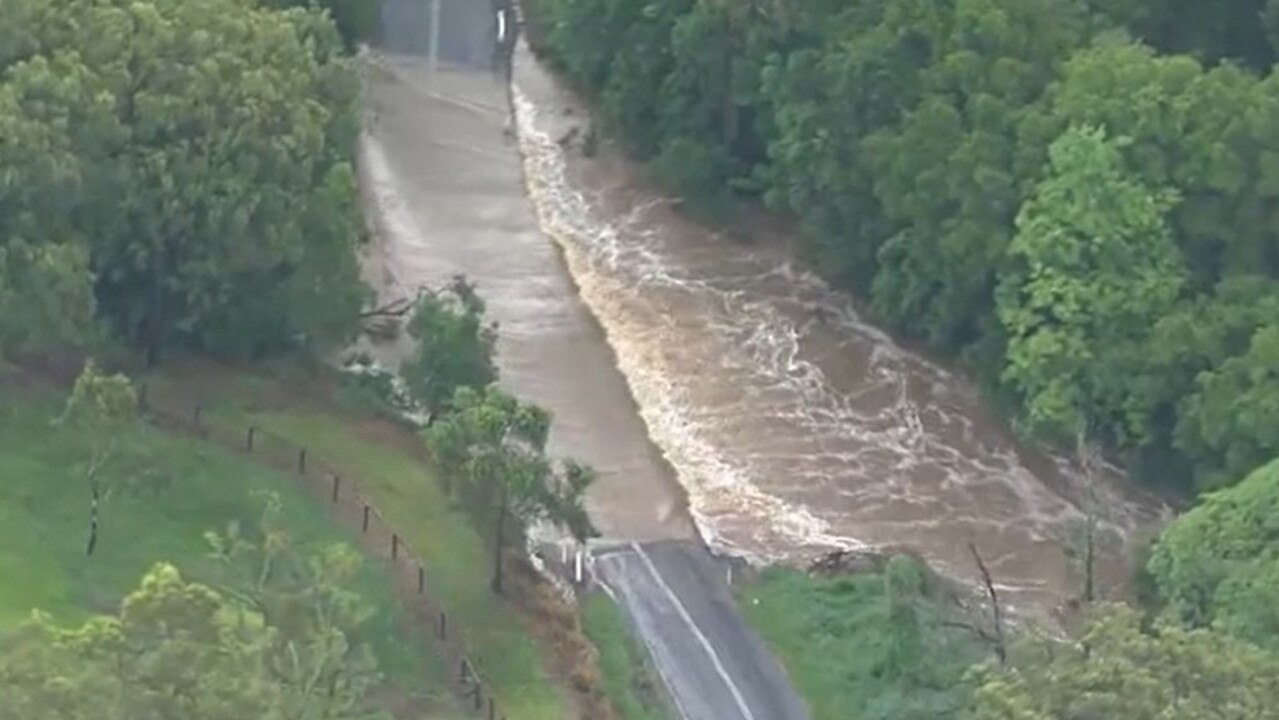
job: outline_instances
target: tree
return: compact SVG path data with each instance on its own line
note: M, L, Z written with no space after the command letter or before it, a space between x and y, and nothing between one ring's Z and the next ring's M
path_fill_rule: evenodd
M1266 0L1222 0L1209 7L1192 0L1143 0L1132 22L1134 29L1155 46L1168 53L1190 53L1211 64L1223 59L1233 59L1261 71L1268 70L1275 60L1275 49L1265 35L1262 20L1270 5Z
M253 533L243 532L234 522L222 533L206 533L221 573L220 591L260 616L275 632L268 656L268 675L280 688L280 701L289 718L339 718L357 716L368 692L378 682L377 661L369 647L356 639L374 615L374 609L356 589L363 560L356 550L344 543L332 543L308 554L303 554L281 524L282 502L274 493L262 493L263 512Z
M78 628L61 629L46 615L38 614L9 642L0 658L0 693L5 699L1 717L31 720L125 720L144 717L219 720L253 717L268 720L286 720L280 698L279 689L268 680L267 655L274 631L209 588L185 581L174 566L158 564L145 576L139 588L125 599L117 616L91 618Z
M68 119L93 126L105 111L102 100L89 98L90 89L67 67L69 60L37 57L13 67L0 80L0 160L0 354L82 345L91 333L94 307L89 253L70 224L59 220L60 209L79 198L83 171L69 138L58 129ZM5 27L0 33L0 69L8 66L11 60L33 52L34 38L20 34L22 26L48 13L46 4L24 0L11 0L4 5ZM31 102L37 90L39 105ZM71 115L72 105L82 112Z
M1116 142L1099 129L1079 128L1067 131L1050 149L1050 172L1018 214L1016 235L1010 247L1011 267L1002 277L997 303L1000 318L1008 334L1008 358L1003 378L1024 398L1024 419L1030 428L1064 439L1084 425L1105 428L1111 439L1121 442L1140 436L1144 424L1127 406L1126 380L1140 358L1140 343L1153 323L1174 305L1182 284L1182 269L1163 218L1176 199L1173 193L1148 188L1126 171Z
M1279 324L1271 324L1257 330L1252 336L1247 351L1197 376L1195 391L1183 401L1177 432L1177 443L1198 464L1197 483L1202 488L1219 487L1232 481L1279 452Z
M1279 145L1279 132L1269 120L1279 106L1274 78L1263 81L1231 64L1206 70L1190 56L1159 56L1149 48L1109 36L1071 58L1051 92L1042 117L1033 120L1038 133L1058 134L1071 125L1103 126L1113 136L1131 138L1121 150L1129 169L1150 186L1176 189L1182 199L1169 217L1170 228L1187 261L1194 289L1206 290L1227 275L1238 273L1275 273L1279 268L1273 242L1279 230L1271 209L1279 192L1274 165Z
M294 345L313 346L347 339L355 330L364 293L356 264L355 182L350 165L358 124L358 85L352 68L339 58L340 43L330 21L309 11L272 12L238 0L53 1L42 10L5 15L26 51L1 52L0 109L13 113L22 136L54 151L48 159L20 150L0 149L0 160L11 153L17 161L0 174L0 203L9 184L25 189L9 194L28 243L34 228L56 242L77 242L88 248L98 308L119 333L142 346L153 363L175 339L206 349L252 355Z
M1279 596L1279 544L1274 541L1279 525L1279 461L1273 461L1250 474L1235 486L1206 495L1201 503L1168 526L1158 540L1147 566L1163 599L1179 619L1191 627L1214 627L1279 653L1279 611L1273 599Z
M84 476L90 491L90 516L86 554L93 555L98 538L100 504L108 498L113 486L110 480L110 464L115 460L128 433L132 431L138 412L138 397L130 381L123 374L105 375L99 371L94 361L90 358L77 379L58 422L74 430L84 438L86 449Z
M282 528L280 499L267 493L260 525L244 533L234 524L224 533L209 533L218 585L189 582L173 565L155 564L114 615L93 618L76 628L59 628L49 616L38 613L17 632L4 635L5 653L0 654L0 718L31 720L134 720L138 718L181 718L185 720L229 720L248 717L274 720L371 720L368 692L379 679L375 656L358 637L374 611L357 589L362 559L351 547L337 543L304 555Z
M1279 284L1259 275L1230 277L1158 321L1147 344L1145 368L1133 380L1133 389L1147 419L1147 440L1138 450L1137 469L1142 475L1179 488L1214 487L1240 478L1251 466L1238 469L1239 475L1231 476L1222 467L1224 457L1204 441L1204 437L1216 438L1214 444L1227 439L1217 433L1201 436L1201 428L1210 416L1202 415L1209 405L1225 410L1221 403L1234 397L1216 394L1205 399L1203 382L1214 388L1221 388L1220 373L1226 363L1246 355L1257 332L1279 314ZM1229 413L1217 414L1206 427L1211 430L1222 421L1229 422Z
M354 51L360 42L372 40L376 34L382 4L381 0L262 0L265 6L278 8L303 7L311 7L323 9L332 20L348 51Z
M878 251L879 268L871 290L875 308L892 323L926 339L935 348L953 352L999 340L992 304L997 275L1012 235L1013 223L1028 183L1041 169L1023 166L1017 131L1070 51L1084 41L1089 25L1080 3L1056 1L957 0L928 44L933 54L918 70L919 100L905 108L900 121L866 136L862 144L873 176L875 192L895 229Z
M1079 641L1063 645L1049 640L1032 643L1016 666L1004 671L988 667L974 673L978 687L964 716L969 720L1055 720L1062 718L1081 720L1121 718L1128 720L1267 720L1279 717L1273 698L1279 691L1279 659L1233 637L1206 630L1185 630L1173 624L1159 623L1145 632L1140 614L1123 606L1103 607L1091 621Z
M582 495L595 476L580 464L569 462L558 468L544 454L550 426L550 415L536 406L522 404L493 385L479 390L463 386L456 391L452 412L426 430L426 440L448 482L451 493L457 494L478 524L492 526L494 557L493 591L503 592L503 558L511 535L518 535L532 522L546 519L569 530L581 540L593 533L582 507Z
M439 290L427 290L419 296L407 331L417 343L414 353L401 364L400 372L411 394L424 408L428 415L428 425L448 410L459 387L482 389L497 380L498 372L493 358L497 337L496 325L484 322L485 304L473 287L463 276L456 276L446 288Z
M90 339L94 331L92 283L87 254L82 246L67 244L29 246L18 240L5 245L0 242L0 358L9 353L80 346Z

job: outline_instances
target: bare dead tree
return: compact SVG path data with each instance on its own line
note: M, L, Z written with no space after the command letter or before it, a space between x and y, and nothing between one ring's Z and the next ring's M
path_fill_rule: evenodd
M1003 614L998 595L991 576L985 563L974 543L970 542L968 546L974 559L991 602L994 628L994 649L1001 666L1007 664L1007 649L1003 625Z

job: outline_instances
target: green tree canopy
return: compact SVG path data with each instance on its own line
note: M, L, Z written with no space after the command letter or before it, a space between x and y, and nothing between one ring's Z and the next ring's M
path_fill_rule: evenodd
M1055 641L1045 641L1025 650L1017 665L1007 671L987 668L975 674L978 688L964 717L968 720L1112 720L1271 720L1279 717L1279 707L1272 701L1279 691L1279 659L1235 638L1203 629L1189 631L1172 624L1160 624L1148 631L1143 629L1139 612L1115 605L1100 612L1077 643L1063 646Z
M1118 146L1099 129L1071 129L1050 147L1050 170L1017 218L1017 233L1009 250L1013 263L1001 281L998 308L1008 335L1008 363L1003 377L1024 396L1028 423L1060 437L1100 420L1121 441L1143 433L1142 418L1129 417L1125 386L1141 358L1141 343L1153 323L1173 306L1181 286L1182 270L1163 218L1176 199L1172 193L1150 189L1126 170Z
M1182 620L1193 627L1215 627L1279 652L1279 608L1274 600L1279 596L1279 500L1279 461L1274 461L1248 475L1239 485L1207 495L1200 504L1171 524L1158 539L1148 566L1163 599Z
M498 371L493 358L497 338L496 325L484 322L485 303L465 277L457 276L445 289L424 291L418 298L408 328L408 333L417 344L413 354L401 364L400 372L413 398L424 407L431 421L447 411L459 387L483 388L497 380Z
M1177 445L1198 461L1198 479L1200 487L1212 487L1230 483L1279 451L1279 322L1272 316L1269 324L1254 332L1245 352L1197 376L1195 391L1183 401L1183 410L1177 430Z
M19 241L10 241L7 245L0 242L0 357L13 352L36 351L81 345L94 334L92 281L87 254L82 246L71 244L43 244L32 246Z
M340 43L330 22L310 11L271 12L241 0L56 0L35 6L28 0L7 0L0 56L0 127L14 128L0 143L0 204L6 208L0 244L77 243L88 250L98 308L119 332L145 346L152 361L174 340L242 354L345 338L354 330L364 295L353 254L359 228L350 158L358 125L356 81L352 68L339 58Z
M1136 404L1144 408L1148 426L1146 446L1139 449L1138 466L1145 474L1177 487L1209 486L1235 480L1255 465L1258 458L1232 478L1222 466L1222 455L1209 451L1200 430L1211 429L1230 418L1219 415L1206 424L1204 383L1220 389L1219 369L1247 353L1257 332L1279 315L1279 284L1259 275L1229 277L1212 290L1182 305L1156 323L1147 346L1145 368L1132 380ZM1208 405L1230 402L1230 398L1214 395ZM1229 439L1219 433L1210 436L1219 443Z
M274 630L206 586L187 582L173 566L158 565L144 578L139 589L126 598L118 615L91 619L78 628L60 629L46 616L37 616L15 636L5 640L6 651L0 659L0 692L5 699L3 717L36 720L122 720L144 717L180 717L192 720L222 720L251 717L266 720L320 716L287 714L281 686L272 682L269 667Z
M494 589L501 593L504 552L511 537L519 538L530 523L546 519L583 540L594 532L582 506L584 492L595 477L589 469L575 462L554 463L544 455L550 427L550 414L536 406L523 404L494 385L481 389L460 386L452 403L455 410L426 430L426 440L452 493L457 495L478 524L492 526L495 557Z
M375 38L383 0L261 0L265 6L277 8L306 7L319 8L328 13L335 25L348 51L354 51L359 43Z
M92 618L77 627L63 628L39 612L25 625L0 637L6 651L0 654L0 718L32 720L136 720L140 718L181 718L185 720L375 720L368 691L380 680L372 651L359 639L374 610L356 588L362 557L347 545L333 544L307 556L301 553L279 523L280 499L267 494L260 526L243 531L234 524L223 533L210 533L213 584L190 582L173 565L156 564L124 600L117 614Z

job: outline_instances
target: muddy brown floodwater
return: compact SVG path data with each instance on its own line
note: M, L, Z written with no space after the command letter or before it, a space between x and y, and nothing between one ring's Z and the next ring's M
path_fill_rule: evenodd
M367 278L386 301L411 295L422 285L438 286L460 272L475 282L499 328L498 361L502 384L521 398L548 408L555 415L550 443L552 452L585 460L602 473L587 503L595 523L608 536L640 540L695 537L684 494L667 464L650 440L612 353L589 310L583 304L555 246L539 229L533 207L526 197L519 154L513 137L503 133L509 117L506 91L491 73L448 66L432 79L424 59L386 55L368 71L366 94L370 115L362 145L362 183L378 227L373 252L365 265ZM406 337L396 343L372 347L372 354L394 369L408 348Z
M986 410L970 382L904 349L860 319L851 302L801 266L785 238L743 244L687 220L626 161L606 147L592 160L561 140L575 127L584 135L586 111L521 48L516 57L513 134L506 134L506 90L491 76L453 69L432 78L418 58L385 57L369 75L371 118L363 147L365 189L381 225L369 277L387 298L462 271L475 281L501 326L500 365L505 385L555 412L552 450L588 460L603 474L589 501L592 516L608 538L645 540L693 535L693 525L713 548L764 562L802 562L829 550L903 545L921 554L947 575L971 584L975 575L967 544L975 543L1016 610L1046 614L1078 591L1079 577L1061 547L1083 520L1081 479L1066 462L1027 450ZM1131 538L1166 514L1160 502L1129 489L1112 469L1098 483L1105 553L1101 575L1113 586L1125 576ZM390 363L404 351L399 345L377 350Z

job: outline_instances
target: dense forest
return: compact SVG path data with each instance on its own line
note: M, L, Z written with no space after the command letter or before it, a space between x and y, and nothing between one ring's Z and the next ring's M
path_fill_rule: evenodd
M689 197L755 199L797 218L812 257L834 282L866 299L876 319L966 366L1009 406L1022 431L1051 442L1072 441L1082 431L1150 482L1189 491L1228 486L1279 451L1279 162L1279 77L1269 74L1279 33L1279 3L1249 0L1216 3L1067 0L809 0L598 2L594 0L545 0L535 4L531 22L541 50L598 106L604 125L661 178Z
M319 11L302 8L281 12L238 0L191 3L4 0L0 28L0 348L12 352L95 346L106 337L142 349L153 365L173 344L244 357L292 347L318 347L352 337L367 293L359 279L355 248L362 232L352 160L359 122L357 77L333 23Z

